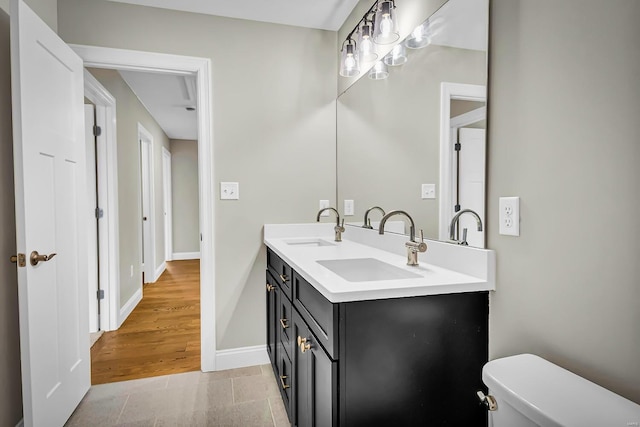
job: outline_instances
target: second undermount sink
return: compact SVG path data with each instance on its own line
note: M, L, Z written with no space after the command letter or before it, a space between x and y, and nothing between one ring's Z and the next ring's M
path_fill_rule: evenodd
M335 244L322 239L316 238L308 238L304 239L291 239L283 241L288 245L302 247L314 247L331 246L335 246Z
M349 282L379 281L386 280L395 280L419 278L423 276L373 258L358 258L356 259L346 259L324 260L315 261L318 263Z

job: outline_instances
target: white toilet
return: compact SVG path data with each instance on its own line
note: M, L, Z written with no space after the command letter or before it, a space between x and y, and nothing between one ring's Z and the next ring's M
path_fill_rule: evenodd
M488 400L495 399L496 407L489 411L489 427L615 427L640 427L640 405L633 402L545 360L529 353L489 361L483 368L482 378L489 391Z

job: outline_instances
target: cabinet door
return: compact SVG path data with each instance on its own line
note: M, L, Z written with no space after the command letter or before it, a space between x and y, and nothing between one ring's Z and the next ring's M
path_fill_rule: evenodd
M313 335L296 310L293 311L295 342L302 341L302 346L298 346L294 352L294 391L295 395L293 425L299 427L328 427L337 426L337 362L332 361Z
M268 353L275 372L278 373L277 366L277 348L279 340L278 337L278 329L277 324L279 324L278 316L279 294L279 289L271 273L267 270L266 277L266 307L267 317L266 321L267 347Z

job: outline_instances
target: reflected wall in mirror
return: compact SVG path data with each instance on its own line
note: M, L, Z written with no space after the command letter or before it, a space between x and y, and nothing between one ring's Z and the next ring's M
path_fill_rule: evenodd
M421 49L407 49L408 60L403 66L389 67L389 77L380 81L363 77L337 98L337 141L338 201L355 200L354 216L346 216L348 225L362 226L365 211L372 206L381 206L386 212L399 208L411 214L418 230L423 229L426 238L448 240L449 223L456 210L455 204L477 210L484 220L484 164L485 90L487 75L487 48L488 0L450 0L428 19L430 43ZM476 232L475 219L468 215L460 217L461 228L468 228L467 240L471 246L484 247L484 234ZM458 95L456 90L467 85L474 95ZM371 211L370 218L374 228L380 219L378 211ZM434 184L435 192L423 195L423 184ZM470 148L466 153L453 151L457 142ZM478 89L483 96L477 97Z

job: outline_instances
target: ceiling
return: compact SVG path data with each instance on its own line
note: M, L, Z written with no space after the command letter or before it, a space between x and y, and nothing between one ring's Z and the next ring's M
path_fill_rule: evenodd
M186 107L196 107L196 85L195 76L176 75L131 71L118 71L122 77L170 139L176 139L197 140L197 116L196 111L187 111Z
M358 2L358 0L230 0L224 1L220 0L108 0L124 3L212 15L295 26L335 31L339 29Z

